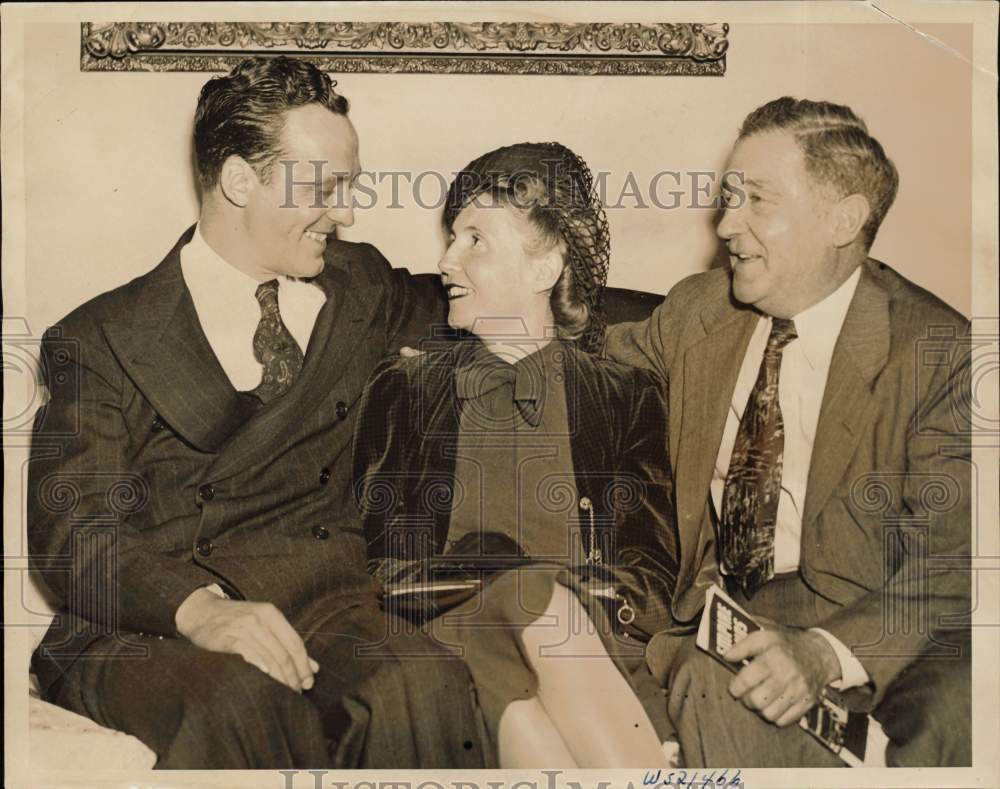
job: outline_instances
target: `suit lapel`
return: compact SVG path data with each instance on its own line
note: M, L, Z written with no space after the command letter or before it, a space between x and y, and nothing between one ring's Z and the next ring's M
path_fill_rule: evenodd
M242 403L229 381L203 333L181 272L179 251L192 237L193 227L185 233L160 265L149 274L136 302L133 318L104 322L103 327L107 339L129 377L156 411L176 433L201 451L215 452L246 416Z
M732 397L744 355L759 316L750 310L736 308L728 301L708 307L701 315L705 336L687 348L683 361L683 409L676 463L677 503L683 556L692 558L704 516L712 474Z
M360 284L353 282L350 272L338 266L328 265L316 281L329 297L316 319L302 371L290 390L263 409L233 434L209 474L216 479L223 479L256 460L274 454L274 438L292 433L305 415L314 413L328 397L332 388L343 375L360 345L370 341L368 329L383 298L383 287L379 284ZM360 370L359 388L363 385L370 370Z
M672 608L677 622L690 622L703 606L705 578L714 577L714 536L706 511L709 500L711 479L729 408L743 358L759 316L753 311L736 307L729 298L727 289L726 295L706 308L700 315L703 336L687 346L682 359L680 403L671 408L671 438L677 449L670 452L676 459L674 465L681 563L678 589L683 591L673 599Z
M803 515L803 531L812 523L845 473L855 451L874 401L871 387L888 360L890 335L888 298L866 264L862 274L835 347L822 402L811 459Z

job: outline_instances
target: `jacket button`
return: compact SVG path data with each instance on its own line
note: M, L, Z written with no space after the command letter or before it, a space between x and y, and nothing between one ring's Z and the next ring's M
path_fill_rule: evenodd
M200 499L204 501L211 501L214 497L215 493L213 484L205 484L199 488L198 494Z
M213 550L213 546L210 540L203 538L198 541L196 547L197 551L201 556L206 557L210 556Z
M347 404L340 400L336 405L336 413L339 419L343 420L347 418L348 412L348 408Z
M161 416L157 415L153 420L151 428L153 432L158 432L163 430L166 426L165 422Z
M329 530L325 526L321 525L317 525L312 527L312 533L315 539L320 540L326 540L329 536Z
M321 470L319 478L320 485L326 485L329 481L331 477L331 473L329 468L324 467Z

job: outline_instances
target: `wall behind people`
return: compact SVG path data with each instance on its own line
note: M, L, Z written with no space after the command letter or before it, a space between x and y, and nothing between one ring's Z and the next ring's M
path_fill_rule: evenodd
M511 142L558 140L581 154L604 183L613 242L610 284L664 293L683 276L706 269L717 259L716 212L704 206L711 172L721 168L743 117L760 103L785 94L849 103L866 121L900 168L902 189L872 252L967 314L971 303L971 66L971 25L922 25L922 36L899 24L733 24L726 77L576 77L429 75L336 75L360 135L362 164L367 171L420 174L421 208L405 175L395 176L399 200L392 203L392 176L384 176L375 206L358 212L356 224L341 236L375 243L394 264L434 272L444 243L439 226L442 181L482 152ZM36 333L85 300L150 269L197 216L197 197L191 170L190 127L198 92L210 75L195 73L80 73L78 24L31 24L26 31L25 104L26 265L29 324Z

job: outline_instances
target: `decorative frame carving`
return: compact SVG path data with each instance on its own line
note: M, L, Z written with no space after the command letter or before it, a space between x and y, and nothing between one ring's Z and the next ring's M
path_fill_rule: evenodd
M345 73L395 73L721 76L725 74L728 23L552 23L440 22L418 23L386 22L81 22L81 71L227 71L246 56L287 54L308 59L326 71Z

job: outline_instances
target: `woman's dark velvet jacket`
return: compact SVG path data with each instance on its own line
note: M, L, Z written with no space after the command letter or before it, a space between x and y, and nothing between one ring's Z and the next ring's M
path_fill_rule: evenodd
M679 554L674 493L667 441L668 433L662 383L647 372L586 354L567 341L563 367L572 457L579 500L590 499L606 572L636 612L635 621L625 630L642 639L670 625L670 603L675 587ZM476 340L465 340L415 357L386 359L374 370L362 399L354 442L354 479L370 558L418 559L443 553L449 529L461 403L455 392L455 371L475 349ZM588 533L588 514L580 512L582 533ZM580 574L593 573L592 567L576 568Z

